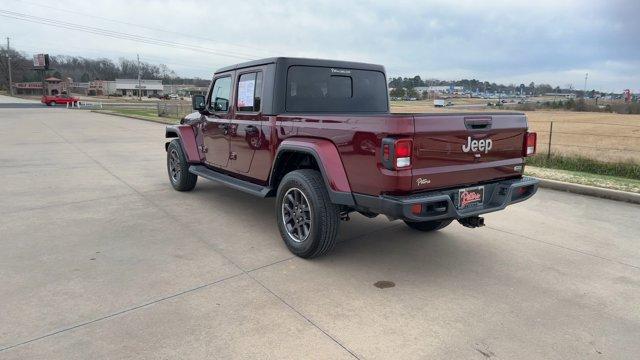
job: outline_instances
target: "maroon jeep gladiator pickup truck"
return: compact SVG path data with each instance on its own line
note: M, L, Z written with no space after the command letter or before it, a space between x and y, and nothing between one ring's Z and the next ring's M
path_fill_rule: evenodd
M171 184L177 191L193 190L199 176L260 197L276 197L276 221L285 244L297 256L308 258L324 254L334 247L339 222L356 211L370 218L382 213L391 219L402 219L410 228L420 231L431 231L443 228L455 220L468 227L483 226L481 214L501 210L508 205L528 199L537 191L538 180L523 176L525 158L536 152L536 134L529 132L526 116L521 113L506 112L403 114L390 114L385 70L382 66L362 63L296 58L269 58L226 67L216 71L207 96L195 95L192 99L195 112L183 118L181 124L166 127L167 168Z

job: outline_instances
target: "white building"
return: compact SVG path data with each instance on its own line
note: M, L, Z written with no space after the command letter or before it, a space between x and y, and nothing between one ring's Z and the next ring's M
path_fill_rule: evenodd
M90 82L75 82L71 83L71 93L81 94L87 96L92 96L99 95L101 96L112 95L116 93L116 82L114 81L95 80Z
M177 85L172 84L168 85L164 85L164 94L168 94L191 95L199 94L200 95L205 95L210 87L206 86L198 86L190 84L186 85L187 84L183 84Z
M574 93L546 93L543 95L548 96L550 96L562 98L576 98L576 94Z
M415 87L414 89L420 93L425 92L423 91L438 93L460 93L464 91L464 88L461 86L421 86L419 87Z
M120 94L124 96L138 96L138 89L140 89L142 96L146 96L154 94L163 94L163 87L162 80L141 80L139 84L137 79L115 79L115 87L116 93Z

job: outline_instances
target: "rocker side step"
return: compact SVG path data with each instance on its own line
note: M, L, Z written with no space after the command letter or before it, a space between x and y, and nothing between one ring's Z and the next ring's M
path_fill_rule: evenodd
M208 168L202 165L191 165L189 168L189 172L209 180L216 181L235 189L240 190L253 195L261 197L266 197L271 192L271 188L235 178Z

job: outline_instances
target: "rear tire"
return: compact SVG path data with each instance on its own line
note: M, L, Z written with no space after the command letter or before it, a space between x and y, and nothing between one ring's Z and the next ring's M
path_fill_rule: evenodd
M174 138L167 147L167 170L171 184L175 190L182 191L191 191L196 185L198 176L189 172L189 165L183 151L179 140Z
M321 175L317 170L305 169L293 171L285 175L278 188L276 203L276 219L281 236L289 250L294 254L303 258L311 258L323 255L332 250L335 245L338 227L340 220L339 207L331 202L325 183Z
M449 225L454 219L445 219L443 220L436 220L430 221L416 222L404 221L406 225L415 230L426 232L439 230Z

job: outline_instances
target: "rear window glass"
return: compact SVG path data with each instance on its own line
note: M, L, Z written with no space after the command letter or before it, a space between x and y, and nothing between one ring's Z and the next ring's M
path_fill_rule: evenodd
M383 73L376 71L303 66L293 66L288 69L287 82L286 111L291 112L388 112L388 105L385 78Z

